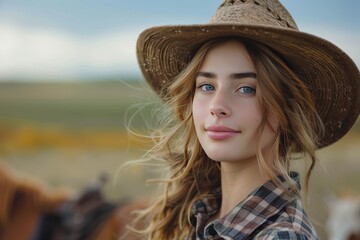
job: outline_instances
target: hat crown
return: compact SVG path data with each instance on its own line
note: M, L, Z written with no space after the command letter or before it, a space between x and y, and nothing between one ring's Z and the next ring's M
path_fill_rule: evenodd
M219 7L214 15L210 21L210 23L214 24L225 23L242 24L249 25L259 25L266 26L287 28L291 29L298 30L297 26L295 22L290 14L280 2L276 0L225 0Z

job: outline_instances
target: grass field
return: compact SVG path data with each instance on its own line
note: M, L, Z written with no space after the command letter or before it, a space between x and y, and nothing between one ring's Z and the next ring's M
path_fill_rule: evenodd
M112 81L112 82L68 83L0 83L0 161L19 171L40 179L51 186L64 186L76 190L80 189L93 180L100 172L108 172L110 180L105 189L105 193L108 198L114 200L126 197L139 197L150 194L155 189L145 184L145 180L155 174L142 166L121 171L121 165L126 161L139 158L144 152L146 143L140 141L131 137L127 134L126 127L130 119L138 109L143 108L142 115L135 115L131 126L141 131L146 123L150 122L151 107L156 106L154 95L144 84L135 81L131 82ZM317 222L316 226L323 239L325 240L324 225L327 215L326 200L331 193L352 192L360 194L360 128L358 122L351 132L337 143L318 152L320 163L315 170L311 183L310 200L308 207L311 216ZM295 161L294 168L302 172L304 165Z
M139 103L144 103L153 98L151 92L142 84L138 82L128 82L112 81L114 82L72 83L32 83L28 84L22 83L1 83L0 88L0 109L3 114L0 115L0 120L11 124L28 123L35 125L58 126L62 128L75 130L88 129L123 129L125 122L125 115L129 111L129 107Z

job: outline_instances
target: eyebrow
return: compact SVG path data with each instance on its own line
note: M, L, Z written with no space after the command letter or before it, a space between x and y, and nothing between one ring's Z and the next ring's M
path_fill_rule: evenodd
M234 73L230 75L230 78L233 79L253 78L257 79L257 74L254 72L243 72L241 73ZM198 72L197 75L197 77L214 78L216 78L216 74L215 73L207 72Z

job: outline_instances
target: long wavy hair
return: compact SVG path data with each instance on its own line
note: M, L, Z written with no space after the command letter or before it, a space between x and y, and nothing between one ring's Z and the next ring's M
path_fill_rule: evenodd
M191 229L190 220L192 204L203 197L215 198L212 189L220 187L220 166L218 162L210 160L202 148L196 136L192 115L192 102L194 94L196 76L207 52L212 48L232 38L210 40L201 46L185 69L167 86L167 92L163 97L167 109L162 115L161 127L150 135L154 142L154 147L150 149L144 160L158 163L167 167L168 176L156 181L163 184L162 194L145 210L138 216L143 220L146 216L149 222L146 228L138 231L145 235L147 239L183 239L188 237ZM310 165L306 174L305 189L307 189L310 176L316 162L315 151L323 130L323 125L316 111L312 95L309 86L292 71L285 59L265 45L249 40L235 38L244 44L256 69L258 79L256 89L256 94L262 110L263 119L259 127L259 137L268 121L269 113L279 121L278 128L274 130L276 134L276 138L272 145L273 158L267 161L263 158L259 141L257 143L257 158L260 169L265 174L278 186L285 188L279 180L277 176L282 175L288 186L292 186L288 192L297 193L297 189L290 177L290 162L293 157L291 153L301 153L305 158L310 160Z

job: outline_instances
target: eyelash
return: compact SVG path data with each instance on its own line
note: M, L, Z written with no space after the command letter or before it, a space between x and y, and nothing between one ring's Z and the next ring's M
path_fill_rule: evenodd
M242 92L240 93L249 94L255 94L256 93L256 89L252 87L246 86L239 88L239 90L242 89L250 89L251 91L251 93L247 92L249 93Z
M199 87L198 88L203 91L206 92L210 91L209 90L205 90L204 87L210 86L214 89L216 88L210 84L206 83L204 84L199 85Z
M237 91L238 91L243 94L254 94L256 93L256 89L252 87L248 86L244 86L240 87ZM199 89L205 92L213 91L216 88L210 84L206 83L204 84L202 84L198 86ZM203 88L208 86L211 86L212 88L212 90L207 90ZM251 92L244 92L243 90L246 89L250 89ZM240 91L241 89L242 91Z

